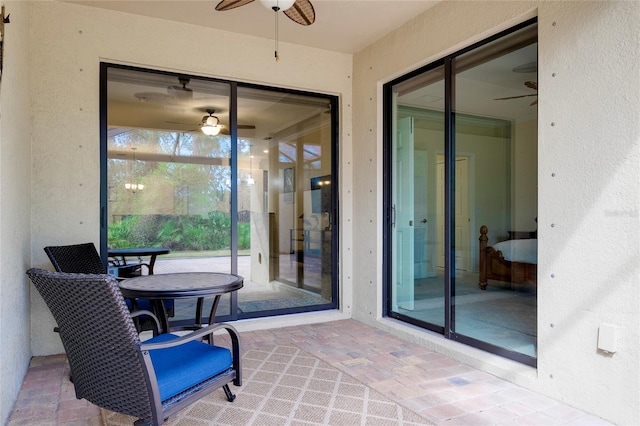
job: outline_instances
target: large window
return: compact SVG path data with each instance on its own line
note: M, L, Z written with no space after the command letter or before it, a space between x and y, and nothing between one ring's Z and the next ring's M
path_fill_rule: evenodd
M386 223L385 308L388 315L442 334L447 337L532 365L536 364L537 342L537 238L537 24L530 21L388 83L384 86L385 118L385 208L389 219Z
M154 273L201 271L233 272L245 277L243 290L221 301L217 313L224 320L337 308L336 256L337 212L336 193L337 97L108 64L102 64L102 89L103 199L102 255L106 256L108 248L167 247L171 253L157 257ZM172 322L193 321L195 300L176 305Z

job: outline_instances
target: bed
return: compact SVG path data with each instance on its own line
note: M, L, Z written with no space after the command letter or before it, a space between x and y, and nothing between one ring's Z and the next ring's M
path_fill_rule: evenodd
M510 239L488 247L488 227L483 225L480 229L479 248L479 287L484 291L487 287L489 279L512 283L537 285L537 232L510 232Z

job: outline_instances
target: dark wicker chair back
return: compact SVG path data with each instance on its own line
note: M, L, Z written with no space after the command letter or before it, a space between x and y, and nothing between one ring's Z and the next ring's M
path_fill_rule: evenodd
M107 269L104 265L94 244L90 242L71 245L59 246L48 246L43 249L57 272L89 274L107 274ZM135 323L139 331L149 330L153 330L154 323L144 316L135 319ZM150 302L145 300L140 301L131 299L127 301L130 310L146 309L150 309ZM141 265L128 265L119 267L125 272L117 275L122 275L124 276L116 278L120 280L129 275L132 275L141 269ZM170 304L171 312L173 315L173 304ZM54 331L58 331L57 326Z
M100 257L93 243L83 243L74 245L60 246L46 246L44 250L56 270L60 272L94 274L106 274L107 270Z
M55 318L70 366L77 398L84 398L98 406L142 418L149 418L151 414L151 405L146 385L145 375L139 352L140 339L115 279L107 275L65 274L41 271L30 269L27 273Z
M58 246L46 246L44 250L57 272L78 273L104 274L107 273L107 269L104 265L96 248L93 243L83 243L74 245ZM149 266L141 263L135 263L126 265L112 265L110 268L118 269L116 275L121 279L141 275L142 265Z
M58 325L60 335L70 365L77 398L83 398L100 407L113 411L137 417L148 424L161 425L165 418L219 387L224 387L229 401L235 398L226 385L232 381L237 385L241 385L239 344L236 330L226 324L220 324L199 330L186 337L180 337L164 334L142 343L114 277L107 275L75 274L53 272L32 268L26 272L45 301ZM203 381L201 376L196 383L186 383L187 391L175 394L163 401L160 394L167 393L160 381L171 368L188 369L192 360L197 367L197 373L212 374ZM202 338L221 328L227 329L231 337L233 349L233 362L230 350L200 342ZM211 366L210 357L205 359L206 364L196 362L203 349L207 351L219 351L229 358L228 365L223 365L220 372ZM173 359L187 352L187 365L165 365L157 359ZM188 353L194 345L198 346L195 355ZM176 340L189 341L181 346L175 344ZM165 352L154 359L154 351ZM193 376L192 372L187 371L187 376Z

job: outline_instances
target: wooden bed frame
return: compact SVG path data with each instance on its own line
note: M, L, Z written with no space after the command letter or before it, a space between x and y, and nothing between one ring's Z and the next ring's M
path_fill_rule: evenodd
M480 289L485 290L488 284L487 280L489 279L513 283L528 284L537 285L537 265L528 263L512 262L505 260L501 252L488 245L488 227L483 225L480 229L479 248L479 285Z

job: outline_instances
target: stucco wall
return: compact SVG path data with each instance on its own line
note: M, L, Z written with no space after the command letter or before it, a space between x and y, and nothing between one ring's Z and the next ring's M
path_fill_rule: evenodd
M640 348L639 336L640 234L640 168L640 88L638 84L640 47L640 2L543 1L539 2L470 2L454 1L441 3L354 56L354 107L353 150L365 154L354 158L354 186L359 189L354 199L354 234L360 236L353 244L355 265L378 265L378 269L360 267L353 275L354 318L387 329L564 402L620 424L639 424ZM539 232L538 307L538 370L495 357L381 317L382 266L382 95L382 83L534 16L539 18L538 228ZM619 326L619 351L612 355L597 350L598 327L605 322Z
M25 2L4 2L6 14L10 14L11 23L5 25L3 72L0 83L0 310L0 346L2 350L0 357L0 424L4 424L9 414L30 360L29 329L29 303L30 283L25 274L30 262L30 150L29 57L29 7Z
M271 40L242 36L206 28L59 2L33 2L31 39L33 115L33 228L32 253L34 266L51 268L42 248L47 245L99 240L99 62L104 61L122 63L208 76L335 94L340 97L342 116L340 158L349 158L351 114L346 105L351 104L351 82L352 56L343 54L280 43L281 62L274 62ZM32 349L38 355L62 352L59 339L52 331L52 319L38 294L32 299ZM349 181L349 175L342 174L342 180Z
M12 2L12 26L20 28L21 53L7 51L0 97L0 188L2 296L12 308L1 312L3 346L16 342L22 353L9 355L3 350L1 368L26 368L28 353L20 339L27 339L28 307L24 306L30 286L24 279L23 246L9 247L13 237L28 219L29 204L24 199L32 175L32 265L50 267L42 249L46 244L98 240L98 142L98 63L103 60L336 94L340 95L340 130L341 293L344 313L353 312L354 318L386 329L518 383L620 424L638 424L639 376L639 212L640 109L639 66L640 2L467 2L451 1L440 4L359 53L352 60L350 56L281 43L281 62L273 62L271 41L197 27L56 2L32 2L31 24L25 23L25 2ZM539 365L537 370L380 318L382 286L382 192L381 85L395 77L536 15L539 19L539 217ZM35 355L61 352L58 338L51 331L53 323L39 296L34 295L31 304L31 347ZM596 351L598 325L609 322L620 327L619 351L612 356ZM2 391L2 411L24 372L17 371L6 376L12 389ZM5 156L7 132L15 132L13 149L20 147L16 161ZM32 120L33 166L24 156L30 142L24 139ZM26 62L30 52L31 63L9 77L8 61ZM31 85L32 106L16 107L26 100L23 90ZM5 336L5 324L22 324ZM353 263L377 268L353 268ZM15 113L10 126L5 117ZM18 210L23 216L11 217Z

